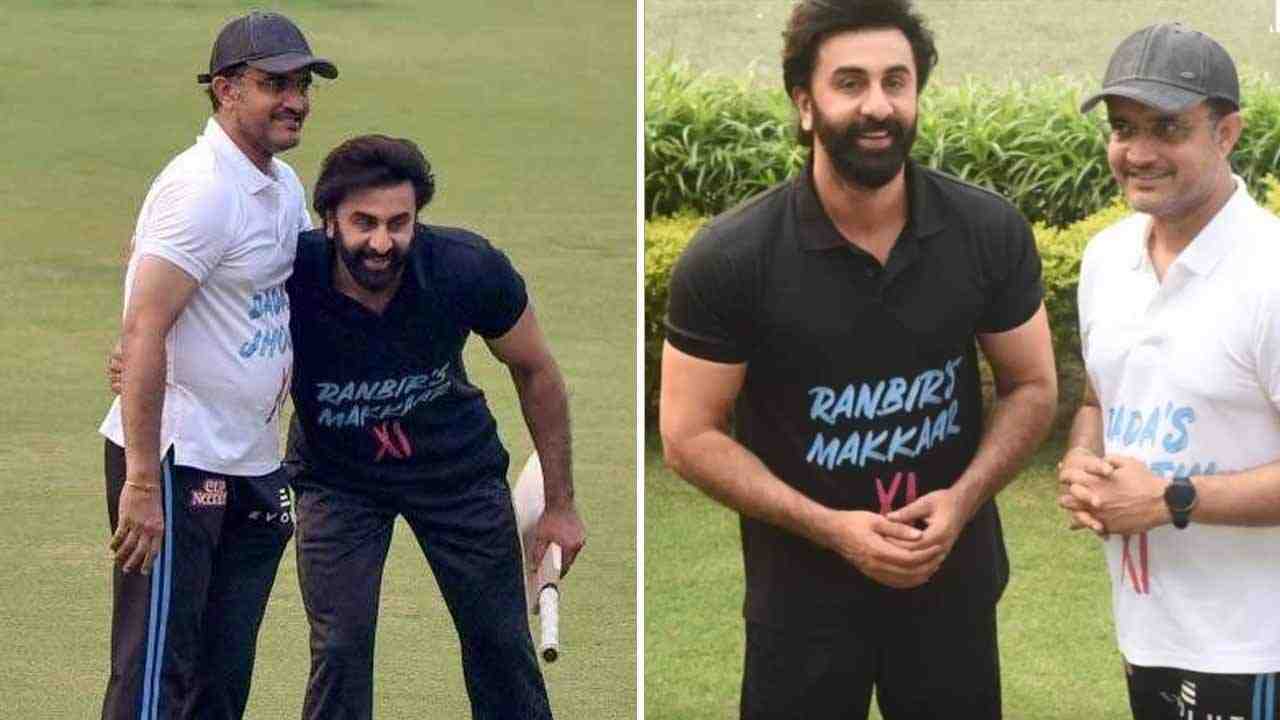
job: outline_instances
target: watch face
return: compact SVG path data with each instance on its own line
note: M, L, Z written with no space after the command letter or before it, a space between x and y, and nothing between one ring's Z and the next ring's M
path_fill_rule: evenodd
M1195 501L1196 493L1188 478L1176 478L1167 487L1165 491L1166 502L1171 509L1181 511L1189 510Z

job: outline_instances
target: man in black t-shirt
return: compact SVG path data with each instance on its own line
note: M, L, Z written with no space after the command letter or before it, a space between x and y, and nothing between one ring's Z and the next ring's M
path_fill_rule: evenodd
M417 214L433 195L434 181L425 158L412 142L373 135L347 140L326 157L316 184L313 203L323 228L302 234L288 290L295 358L292 392L296 411L289 452L296 496L299 576L311 629L312 666L303 715L313 719L369 718L372 712L373 645L381 576L397 515L406 518L431 566L460 636L464 672L474 718L551 718L550 708L528 630L519 539L506 477L508 458L480 389L469 383L461 353L469 333L480 334L495 357L509 367L544 473L546 505L528 555L536 567L550 542L561 545L565 572L584 543L584 529L573 503L568 406L563 380L539 328L520 277L503 254L478 235L459 229L417 224Z
M1057 387L1034 238L1025 220L1002 198L907 160L916 127L917 98L936 59L932 36L906 0L804 0L795 7L785 34L784 79L812 157L802 174L718 217L703 228L677 264L671 281L660 412L666 459L679 474L741 515L746 587L746 652L741 713L744 718L865 717L874 686L884 718L1001 717L994 607L1007 581L1008 565L993 498L1043 439L1055 411ZM993 368L998 401L985 430L975 339Z

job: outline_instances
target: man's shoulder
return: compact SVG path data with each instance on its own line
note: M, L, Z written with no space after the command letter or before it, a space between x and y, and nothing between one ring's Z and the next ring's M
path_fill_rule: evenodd
M1006 221L1012 219L1017 219L1025 222L1021 213L1013 203L995 191L959 178L943 171L920 164L915 164L914 170L920 173L924 183L946 202L950 210L975 221Z
M715 216L700 228L693 241L704 251L723 251L738 254L753 252L772 239L778 237L780 225L786 213L795 181L792 177L742 201L733 207Z
M305 198L305 191L299 178L295 170L285 161L277 157L273 158L274 167L278 179L292 190L301 195Z
M287 283L288 289L295 290L305 286L310 287L327 281L326 275L327 257L329 250L329 241L323 229L317 228L298 234L297 247L293 271Z
M328 251L329 240L323 229L315 228L298 234L297 251L297 260L300 264L305 259L323 258Z
M415 234L416 250L427 253L445 263L456 262L465 264L488 253L495 252L495 248L489 240L478 233L468 229L450 226L418 224Z
M494 268L494 263L502 253L485 237L476 232L463 228L450 226L419 224L415 232L414 247L411 252L413 262L420 268L427 270L433 284L439 287L465 287Z
M1151 216L1140 212L1131 212L1106 226L1095 234L1091 239L1090 243L1102 240L1134 239L1143 237Z
M1263 292L1268 297L1273 297L1280 293L1280 283L1275 282L1275 268L1280 265L1280 219L1265 207L1251 203L1233 227L1228 230L1231 234L1232 252L1224 265L1233 278L1232 282L1243 291Z
M1117 258L1131 259L1136 251L1136 246L1142 243L1150 218L1148 214L1133 212L1108 225L1096 233L1087 241L1082 254L1082 271L1098 263L1111 264L1111 260Z
M162 189L188 189L192 192L221 196L231 194L233 189L229 181L220 170L216 156L206 145L198 143L173 156L154 181L154 187Z
M1253 251L1274 258L1280 251L1280 218L1275 213L1265 206L1255 203L1251 203L1247 210L1240 227L1237 231L1240 236L1248 241Z
M160 222L180 221L188 226L201 227L209 230L226 229L236 216L239 205L234 184L219 168L216 157L199 143L173 157L152 182L146 203L150 208L148 216Z

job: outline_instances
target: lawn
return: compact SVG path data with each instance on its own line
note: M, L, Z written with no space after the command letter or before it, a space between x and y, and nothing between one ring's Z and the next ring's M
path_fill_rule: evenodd
M934 77L941 82L958 82L968 74L994 80L1059 75L1101 77L1115 45L1131 32L1154 22L1180 20L1220 40L1239 64L1274 73L1280 70L1280 36L1269 31L1276 20L1275 0L1078 0L1070 3L1053 0L915 0L934 32L940 60ZM686 59L701 69L737 76L753 73L762 81L781 87L781 33L793 0L649 0L645 3L644 46L646 56L667 55Z
M1089 535L1069 532L1055 502L1054 464L1062 452L1061 419L1058 433L999 499L1012 568L1012 580L1000 605L1000 642L1005 717L1034 720L1129 717L1123 676L1112 630L1109 585L1100 545ZM660 445L650 430L645 453L645 628L645 711L650 720L736 718L742 659L742 566L737 516L706 498L662 467ZM916 0L936 35L941 60L932 82L955 84L970 76L997 81L1061 75L1097 80L1116 44L1134 30L1156 21L1182 19L1220 40L1240 64L1274 74L1280 70L1280 35L1270 32L1276 13L1275 1L1098 0L1064 3L1041 0ZM781 86L781 33L792 0L650 0L645 4L644 37L646 58L675 58L705 71ZM1078 368L1068 368L1061 418L1068 418L1078 395Z
M190 145L208 117L208 103L193 79L206 68L212 39L222 23L255 4L283 10L301 24L317 53L335 61L342 75L317 87L302 146L284 155L309 188L324 154L345 137L373 131L416 139L435 166L439 192L423 219L476 229L504 249L527 278L543 326L571 387L578 496L590 541L564 588L561 661L543 667L558 718L634 718L636 690L635 203L635 7L633 3L519 2L419 3L408 0L342 0L303 2L13 0L0 9L0 54L3 163L0 167L0 378L7 401L0 444L0 563L5 571L0 717L82 718L96 715L107 671L110 574L97 426L109 403L100 368L119 325L123 253L148 184L172 155ZM379 718L466 717L466 704L453 629L425 562L402 523L397 533L385 581L376 660L376 705ZM249 718L298 717L308 668L307 633L290 545L263 625ZM466 357L471 376L485 389L517 468L531 448L506 371L473 342Z
M998 500L1011 564L1011 580L998 610L1005 717L1018 719L1125 718L1128 708L1119 653L1114 648L1110 610L1110 591L1100 544L1092 535L1067 531L1061 511L1055 506L1055 464L1063 445L1051 441ZM715 504L665 469L655 441L645 449L645 707L647 720L736 718L741 677L743 576L737 516Z

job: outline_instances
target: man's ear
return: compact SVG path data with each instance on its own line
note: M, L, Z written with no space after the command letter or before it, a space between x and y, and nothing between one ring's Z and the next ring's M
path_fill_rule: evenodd
M218 76L212 79L211 89L222 105L233 104L239 102L242 97L242 91L238 83L224 76Z
M1244 126L1243 116L1238 110L1223 116L1217 123L1214 134L1214 138L1220 152L1225 157L1230 156L1241 136Z
M792 101L797 110L800 129L807 133L813 131L813 106L812 97L807 89L798 86L792 89L791 94Z
M323 219L323 228L326 236L331 239L335 238L336 220L336 215L330 210Z

